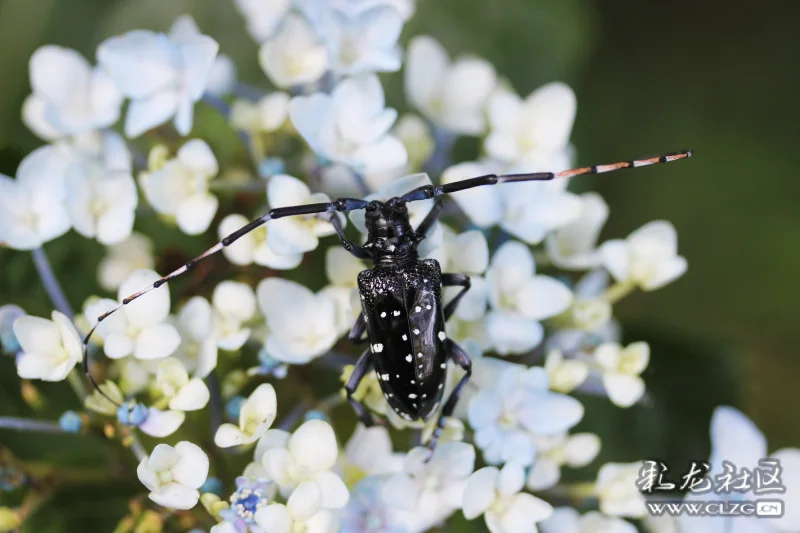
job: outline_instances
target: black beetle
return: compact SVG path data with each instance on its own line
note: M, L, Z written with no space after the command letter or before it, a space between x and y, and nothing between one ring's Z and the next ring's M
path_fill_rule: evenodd
M429 444L434 447L445 417L450 416L471 373L471 363L463 348L446 337L445 324L470 286L469 276L456 273L441 273L439 263L433 259L419 260L417 252L418 246L441 214L441 200L437 202L417 229L411 227L406 204L480 186L511 182L542 181L668 162L691 157L692 151L683 151L652 158L585 167L554 173L545 172L524 174L487 175L438 186L422 186L385 202L340 198L331 202L276 208L229 235L201 255L140 291L125 298L121 304L99 317L98 323L128 303L188 271L205 258L221 250L246 234L271 220L291 216L327 213L345 249L358 258L372 261L374 266L358 274L358 286L362 303L362 311L348 336L355 344L369 341L370 345L359 358L345 388L349 400L361 421L368 426L374 422L367 408L352 396L356 389L369 370L376 369L380 385L389 404L402 418L409 421L428 420L441 406L448 358L466 371L440 410L438 425ZM366 210L367 241L362 247L346 239L341 223L335 212ZM443 307L441 291L444 286L459 286L463 289ZM84 368L89 381L99 390L88 368L88 345L96 324L84 340Z

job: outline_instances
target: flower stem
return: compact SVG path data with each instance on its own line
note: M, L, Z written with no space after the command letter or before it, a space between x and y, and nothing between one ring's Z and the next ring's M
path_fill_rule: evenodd
M630 280L626 280L615 284L610 287L603 293L602 297L610 303L615 303L632 292L636 288L636 284Z
M10 429L22 431L29 431L51 433L64 433L64 431L57 422L37 420L33 420L17 417L0 417L0 428L5 429Z
M207 376L206 381L210 394L210 404L211 410L210 417L211 433L212 441L222 421L222 402L219 381L216 376L216 375L213 371Z
M217 96L213 94L207 92L202 95L202 100L207 104L217 110L226 119L230 117L231 110L231 106L226 102Z
M88 393L86 387L78 371L74 369L67 375L67 380L75 393L82 403Z
M254 101L258 101L266 95L266 92L255 87L242 83L236 83L233 88L232 93L236 97Z
M131 431L130 435L130 448L138 461L142 461L147 455L145 450L135 431Z
M72 321L74 321L74 313L60 285L53 272L49 261L43 248L39 247L32 251L32 255L36 269L51 300L56 309L65 315Z

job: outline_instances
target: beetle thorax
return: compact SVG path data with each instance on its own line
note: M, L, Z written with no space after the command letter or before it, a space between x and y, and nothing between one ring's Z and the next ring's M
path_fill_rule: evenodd
M417 259L416 249L418 240L417 235L411 226L407 207L404 201L398 198L394 198L386 202L373 202L366 208L365 219L368 237L365 247L372 252L373 260L376 264L403 264Z

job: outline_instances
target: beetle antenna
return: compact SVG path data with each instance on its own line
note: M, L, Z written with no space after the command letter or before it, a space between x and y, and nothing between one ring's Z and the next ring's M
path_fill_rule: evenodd
M506 174L502 175L492 174L467 179L438 186L427 185L412 190L400 197L406 201L414 201L434 198L435 197L481 186L507 183L533 181L548 181L557 178L567 178L585 174L598 174L628 168L632 168L670 162L690 157L694 154L690 149L650 158L618 162L610 164L590 166L567 170L556 173L544 172L521 174Z
M225 237L216 244L198 256L172 272L139 291L124 298L120 304L98 317L97 323L93 326L83 341L83 363L84 371L92 386L108 399L114 403L99 387L89 370L89 357L88 350L90 339L102 321L112 314L141 296L153 290L186 273L203 260L215 254L245 235L272 220L292 216L351 211L365 209L369 203L364 200L348 198L339 198L331 202L275 208Z

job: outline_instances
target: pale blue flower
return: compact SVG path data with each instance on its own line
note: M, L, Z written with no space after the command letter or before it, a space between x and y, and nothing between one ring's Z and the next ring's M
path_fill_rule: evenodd
M485 461L490 464L498 464L513 460L525 466L531 465L535 458L536 450L532 439L532 435L551 435L564 432L579 422L583 415L583 406L574 398L548 390L549 381L545 370L539 367L527 369L512 367L502 372L495 383L481 390L471 398L468 408L468 419L475 431L475 443L483 452Z
M145 30L135 30L107 40L100 45L97 52L98 61L125 96L131 99L126 118L125 132L128 137L135 137L174 118L175 127L181 135L188 135L192 127L194 103L200 99L206 88L207 80L218 51L218 44L210 37L187 30L185 24L178 19L168 35Z
M397 42L403 23L399 13L390 5L379 5L373 8L353 14L343 10L332 10L333 23L330 27L326 42L332 70L341 75L355 75L376 72L394 72L400 69L401 55Z

